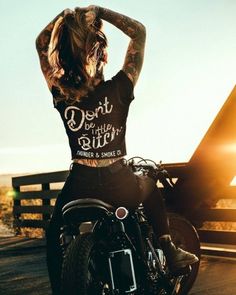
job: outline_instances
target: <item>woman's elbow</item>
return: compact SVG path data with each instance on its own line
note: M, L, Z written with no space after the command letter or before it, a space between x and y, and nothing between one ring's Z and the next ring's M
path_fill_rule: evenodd
M35 46L38 52L43 50L44 48L45 50L45 39L42 33L40 33L37 37L35 41Z
M42 39L41 32L37 37L35 41L35 46L38 51L41 47L40 44L42 43L41 40Z
M143 35L146 36L146 29L145 25L141 23L141 30Z
M144 24L143 26L143 24L139 22L139 26L138 35L137 37L140 39L145 40L146 38L146 28Z

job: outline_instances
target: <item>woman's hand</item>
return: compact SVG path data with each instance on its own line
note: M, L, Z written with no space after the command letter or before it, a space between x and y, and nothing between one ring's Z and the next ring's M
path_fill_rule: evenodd
M88 25L89 26L93 24L96 18L96 15L94 11L92 10L89 11L85 13L85 18L86 22Z
M89 26L93 24L98 16L99 8L99 7L95 5L92 5L88 6L86 10L88 11L85 14L85 19L87 23Z
M68 8L64 10L64 16L71 14L74 14L74 11Z
M85 10L85 20L88 26L94 25L93 24L98 16L99 12L99 6L91 5L90 6L83 8L77 8L80 10ZM77 9L76 7L75 11L75 13Z

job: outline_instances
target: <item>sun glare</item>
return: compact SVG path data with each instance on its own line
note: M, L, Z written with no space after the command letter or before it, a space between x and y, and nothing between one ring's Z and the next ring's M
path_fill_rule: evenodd
M13 198L13 200L16 196L16 191L15 191L11 189L12 190L9 190L6 194L7 197L9 198Z
M230 184L230 186L236 186L236 176L234 176Z

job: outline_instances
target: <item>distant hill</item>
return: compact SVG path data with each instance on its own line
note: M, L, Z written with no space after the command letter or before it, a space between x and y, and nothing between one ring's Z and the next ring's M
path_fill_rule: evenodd
M10 186L11 188L12 184L12 177L14 177L26 175L31 173L19 173L17 174L0 174L0 186Z

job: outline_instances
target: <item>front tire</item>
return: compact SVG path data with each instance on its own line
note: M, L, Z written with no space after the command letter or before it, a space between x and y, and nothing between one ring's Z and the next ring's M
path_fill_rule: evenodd
M108 269L105 264L104 253L104 245L101 245L96 239L93 233L87 233L77 237L71 243L67 249L64 259L62 267L62 280L61 284L62 288L62 294L64 295L68 294L73 295L103 295L110 294L109 287Z
M199 258L199 262L192 265L192 269L189 275L186 276L181 282L181 286L178 295L187 295L194 283L196 279L198 273L200 262L200 255L201 255L199 238L196 230L190 222L178 214L170 213L169 215L169 219L171 236L173 241L176 246L181 248L194 254Z

